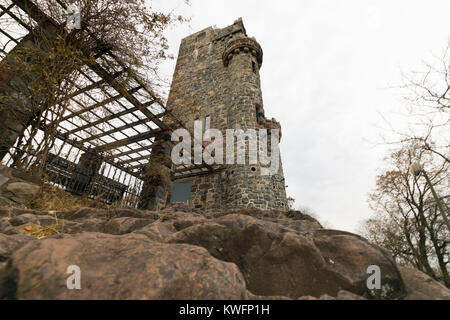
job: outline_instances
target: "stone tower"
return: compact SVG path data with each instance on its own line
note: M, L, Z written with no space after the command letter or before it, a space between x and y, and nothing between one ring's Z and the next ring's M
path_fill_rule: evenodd
M225 133L227 129L269 129L281 129L279 123L265 118L260 83L259 71L263 62L263 50L256 40L248 37L241 18L232 25L222 29L208 28L182 39L178 59L172 82L167 108L189 128L193 129L195 121L201 121L204 129L213 128ZM250 207L287 210L285 182L281 164L275 174L261 175L261 164L248 164L248 152L246 164L225 164L219 171L173 180L174 185L167 198L169 202L188 201L197 208L210 208L223 206ZM268 140L270 145L270 135Z

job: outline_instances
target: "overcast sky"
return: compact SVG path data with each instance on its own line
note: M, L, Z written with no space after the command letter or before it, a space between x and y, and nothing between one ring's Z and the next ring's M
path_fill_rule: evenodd
M191 0L189 7L181 0L155 0L156 7L176 10L176 12L192 19L190 23L175 27L167 33L172 53L176 55L182 38L210 26L226 27L242 16L248 34L256 38L264 50L264 62L261 71L262 90L266 116L281 121L283 133L281 149L288 195L296 198L296 206L308 206L316 212L320 221L333 228L355 232L361 221L369 217L371 212L366 202L368 193L374 188L376 175L383 166L382 158L386 153L386 148L376 144L383 131L380 127L386 127L381 115L397 128L405 128L407 118L401 115L405 110L398 90L391 87L401 84L400 72L421 69L423 61L441 53L450 36L450 0L417 1L327 0L281 0L277 1L237 0ZM172 61L161 70L171 80L176 61Z

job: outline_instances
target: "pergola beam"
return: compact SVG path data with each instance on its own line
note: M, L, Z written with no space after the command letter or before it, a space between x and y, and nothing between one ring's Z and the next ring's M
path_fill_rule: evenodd
M152 149L154 147L152 146L146 146L138 149L134 149L129 151L116 154L104 157L107 159L120 158L126 156L127 156L144 151L148 151Z
M141 141L150 139L155 137L163 131L159 129L157 130L151 130L145 133L136 135L125 139L110 143L99 146L95 148L98 152L103 152L119 148L123 146Z
M2 5L0 5L0 9L2 9L2 13L1 11L0 16L1 18L4 14L8 13L8 14L10 13L10 9L12 9L15 5L16 4L12 4L10 5L6 8Z
M105 80L102 79L89 85L67 96L65 100L73 98L79 95L87 92L96 88L105 83ZM112 75L115 78L119 77L125 71L119 71Z
M170 133L172 128L161 119L169 113L156 95L138 75L132 77L138 86L133 88L127 88L127 84L118 78L129 67L118 57L94 34L87 27L83 30L97 42L99 48L106 48L100 52L105 53L109 56L103 58L108 62L106 67L100 64L94 59L85 61L85 65L102 80L98 80L88 72L88 76L81 72L92 83L83 88L76 87L79 89L66 97L81 107L79 111L67 110L71 113L59 119L59 123L66 121L72 123L72 119L78 117L88 122L87 124L73 124L75 127L61 135L60 139L68 141L68 137L72 134L79 137L78 145L98 139L98 146L94 146L96 151L106 152L126 146L131 151L126 150L114 155L107 156L105 161L117 167L113 159L126 156L130 158L120 162L126 164L149 159L151 155L142 156L139 152L151 150L152 146L143 146L139 142L157 137L157 135L166 132ZM57 23L30 0L12 0L13 4L17 6L26 13L39 25L45 27L45 32L49 32L51 36L59 34L64 35L69 35L62 24ZM205 163L195 168L185 168L180 172L174 174L187 173L192 173L192 170L201 170L203 174L214 169ZM109 131L99 128L100 133L81 132L91 128L96 127L104 122L113 128ZM96 103L88 107L84 107L81 99L76 98L80 95L90 98ZM141 89L145 90L145 96L149 95L152 100L144 103L136 93ZM95 99L88 93L95 88L99 88L103 97ZM31 27L8 11L14 6L10 5L7 9L9 14L22 25L31 31ZM158 113L148 108L155 102L163 108L164 112ZM113 114L113 108L108 108L110 103L119 104L124 110ZM95 110L102 107L112 114L102 118ZM88 112L94 114L98 119L92 122L81 116ZM139 120L128 123L120 117L130 114ZM136 126L143 124L150 131L140 134ZM119 140L112 134L121 132L127 138ZM118 93L117 95L104 88L102 84L107 84ZM138 134L131 136L122 130L132 129ZM145 120L133 113L138 111L145 115ZM109 122L114 119L119 119L124 125ZM128 167L127 171L145 166L145 163L135 167ZM87 52L85 48L79 48L87 56L93 55ZM158 129L150 128L149 123L156 125ZM135 143L139 145L133 150L130 145ZM184 127L180 120L175 119L180 126ZM132 106L127 105L122 99L127 100ZM64 3L57 1L63 8ZM101 139L108 136L111 140ZM121 71L117 72L116 64ZM96 101L105 98L103 101Z
M152 154L149 155L141 156L142 157L130 159L128 160L121 161L121 163L126 164L127 164L140 161L145 160L147 160L151 158L152 156Z
M59 121L61 122L73 118L87 112L106 105L115 101L121 98L122 98L122 94L118 94L118 95L113 96L95 104L77 111L73 111L68 115L64 117ZM142 88L140 86L127 91L130 95L136 92Z
M40 9L40 8L31 1L27 0L13 0L11 1L26 13L38 23L49 22L50 22L56 26L57 26L57 23L43 12Z
M10 39L12 41L16 43L17 44L20 42L15 39L10 35L6 32L4 30L0 29L0 32Z
M57 131L54 137L84 152L88 152L90 150L84 146L80 141L73 139L68 139L65 135L58 131ZM140 178L140 174L133 171L131 167L126 168L128 167L122 166L120 162L115 162L110 159L104 159L103 161L108 164L117 168L137 178ZM41 123L40 128L40 129L44 131L48 129L47 128L44 123Z
M132 128L135 126L149 122L151 120L145 119L137 121L136 121L113 129L108 131L105 131L101 133L95 135L91 135L91 136L83 140L83 143L87 142L107 136L112 135L115 133L120 132L127 129Z
M146 115L149 120L153 121L156 125L162 129L166 129L169 127L160 120L156 118L154 114L146 108L144 106L137 98L127 92L123 85L119 83L116 79L112 78L110 74L102 67L96 62L88 61L87 65L102 78L112 87L119 93L124 93L123 97L136 107L138 107L141 112Z
M88 129L89 128L106 122L126 115L140 110L136 107L132 107L134 108L124 110L118 113L115 113L105 117L93 122L87 124L72 130L69 131L65 134L72 134L82 130ZM151 105L155 102L151 101L144 104L146 107ZM158 114L157 117L163 117L166 113L165 111L164 113Z
M13 7L9 6L10 7L6 8L0 4L0 9L1 9L11 17L23 27L30 31L32 31L31 30L30 26L29 26L21 20L14 14L9 10ZM13 2L17 2L15 1L13 0ZM15 3L14 5L16 5ZM28 11L26 11L24 10L26 12ZM21 9L23 10L22 8Z

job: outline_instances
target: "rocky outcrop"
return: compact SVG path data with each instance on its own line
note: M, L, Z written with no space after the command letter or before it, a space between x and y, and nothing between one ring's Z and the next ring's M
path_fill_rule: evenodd
M343 277L328 267L320 252L314 244L313 240L275 223L257 219L249 216L239 215L228 215L211 221L195 225L176 233L168 241L172 243L187 243L206 248L211 254L219 259L235 263L243 273L250 291L261 296L273 296L278 295L295 298L305 295L320 295L328 292L335 294L342 288L348 288L352 285Z
M251 209L233 209L204 212L184 206L178 205L159 212L130 209L104 210L86 208L67 212L37 212L21 209L0 209L0 297L4 299L258 299L347 300L370 299L445 299L448 289L423 277L414 270L399 269L387 252L356 235L344 232L323 229L319 223L310 217L297 212L284 213ZM382 290L368 290L366 283L368 277L367 268L371 265L380 266ZM68 277L67 268L73 264L81 268L81 290L68 290L66 283ZM25 235L36 226L40 227L39 239ZM47 227L57 231L56 235L44 233Z
M6 206L25 207L31 203L38 194L40 190L40 186L41 182L39 178L31 176L19 170L0 165L0 206Z
M411 268L399 267L400 271L405 284L406 289L408 293L406 300L433 300L437 299L442 300L450 300L450 291L442 284L434 280L430 277L424 273L418 270Z
M365 239L350 233L332 230L317 230L313 239L314 243L320 251L322 256L328 263L334 271L347 278L351 282L352 286L350 291L363 296L370 296L375 297L380 293L384 299L397 299L402 297L404 293L402 279L395 263L388 253L378 247L371 244ZM381 288L380 292L367 289L367 280L368 276L367 271L370 266L376 266L380 268L381 272Z
M66 235L39 241L32 241L13 253L5 272L10 275L9 283L14 283L15 292L8 290L3 294L3 298L20 299L188 299L192 297L199 299L245 299L247 295L245 282L239 270L234 264L224 262L211 257L205 249L195 246L158 243L150 240L144 235L132 234L118 236L96 233L85 233L72 236ZM81 268L82 284L81 290L68 290L66 285L67 267L75 264Z

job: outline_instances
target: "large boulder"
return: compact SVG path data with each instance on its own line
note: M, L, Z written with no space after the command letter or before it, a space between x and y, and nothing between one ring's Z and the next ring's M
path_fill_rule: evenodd
M242 275L236 265L215 259L203 248L187 245L157 243L150 240L144 235L132 234L117 236L94 233L85 233L77 235L66 235L28 243L13 254L10 259L6 270L8 289L0 293L0 298L17 299L243 299L247 298L246 284ZM67 267L77 265L81 270L81 290L69 290L66 285Z
M424 273L416 269L403 267L399 267L408 294L405 299L408 300L450 300L450 289L447 288L442 284L436 281Z
M142 219L130 217L121 217L119 218L115 218L108 221L103 227L103 232L109 234L120 235L130 233L134 231L142 228L148 225L154 221L149 219Z
M0 207L0 217L5 217L10 218L25 214L42 215L46 215L49 213L45 212L37 212L37 211L20 208L8 207Z
M5 189L5 193L10 193L9 198L15 202L22 204L27 204L31 202L38 194L40 190L40 186L32 183L24 182L14 182L7 185Z
M211 254L219 259L236 263L245 277L249 290L256 295L265 296L286 296L294 299L303 296L312 296L319 297L326 294L336 297L339 291L346 290L355 294L370 297L370 291L366 288L367 268L371 265L379 265L385 273L384 278L392 289L384 298L400 297L403 293L403 288L400 276L394 264L381 250L374 247L357 235L345 234L342 245L335 242L340 240L333 238L332 233L318 233L313 237L309 236L311 229L305 230L298 228L292 229L277 223L257 219L249 216L239 215L228 215L211 221L194 225L175 234L168 241L172 243L186 243L206 248ZM346 261L343 256L348 256Z
M167 240L177 231L171 223L157 221L151 224L150 224L145 227L135 231L135 233L144 235L149 239L158 242L167 242Z
M198 209L178 205L159 212L125 209L108 210L84 208L66 212L38 212L24 209L0 208L0 298L37 299L271 299L343 300L378 299L449 299L449 290L417 270L398 268L388 252L351 233L325 229L313 218L297 212L284 213L251 209L223 209L201 213ZM82 274L82 290L68 290L66 286L67 268L70 264L80 266ZM368 290L367 283L369 266L378 266L381 271L381 290ZM42 232L43 236L60 233L40 240L20 234L37 234L26 230L47 226L56 232Z
M16 169L7 167L3 165L0 165L0 206L23 207L27 206L36 198L40 191L41 187L41 182L40 178L30 175L23 171Z
M393 299L398 299L405 295L404 287L401 276L394 261L383 249L371 244L362 237L346 232L331 230L317 230L313 239L315 245L320 251L322 256L328 263L329 267L351 281L352 285L352 292L361 295L369 294L372 298ZM381 274L381 290L368 290L367 286L368 270L369 266L376 266L380 268Z
M0 300L5 297L14 296L15 288L15 284L11 280L7 273L7 264L10 260L13 253L18 250L29 242L34 241L34 239L23 235L18 234L9 236L4 234L0 234Z
M15 227L27 224L38 224L44 226L55 224L57 220L54 216L46 215L24 214L10 218L9 223Z
M0 218L0 234L11 235L17 234L19 233L9 221L9 219L5 218Z
M0 263L2 262L6 263L13 253L23 246L31 241L35 240L34 238L26 236L21 234L7 235L0 233Z

